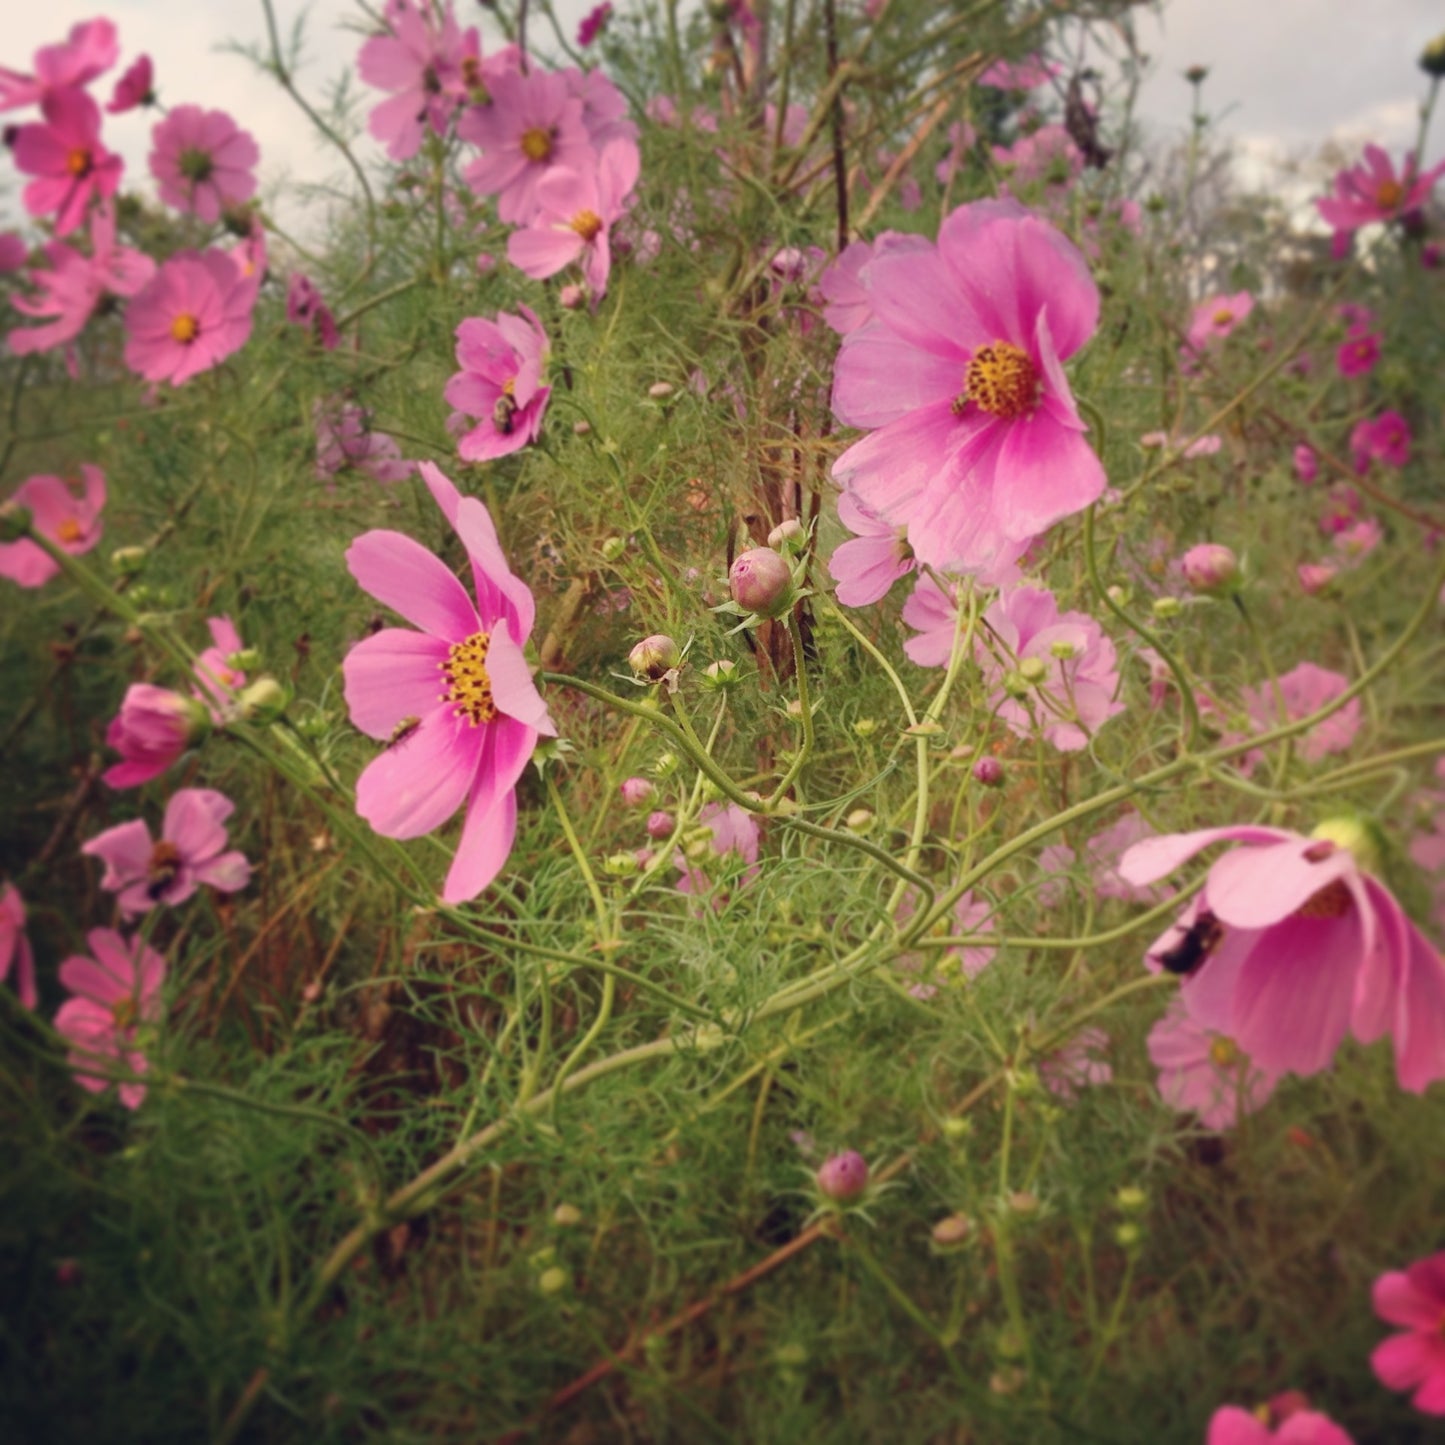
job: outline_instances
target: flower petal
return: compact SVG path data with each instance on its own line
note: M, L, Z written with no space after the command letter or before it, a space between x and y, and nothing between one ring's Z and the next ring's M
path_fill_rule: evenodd
M347 566L362 589L423 631L453 643L464 639L480 629L477 613L462 584L434 554L407 535L387 530L373 530L356 539L346 553Z
M435 708L447 689L442 674L450 650L447 643L436 636L399 629L385 629L356 644L343 660L344 693L353 725L371 737L385 741L405 718L425 716Z
M494 725L473 726L467 718L458 717L452 704L444 704L431 710L409 734L388 746L359 776L356 791L356 811L381 835L401 839L413 838L435 830L458 810L476 776L486 735Z

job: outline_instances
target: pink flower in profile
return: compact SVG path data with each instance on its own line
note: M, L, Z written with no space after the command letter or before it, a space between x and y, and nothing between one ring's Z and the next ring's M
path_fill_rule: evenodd
M339 336L333 314L324 302L319 291L306 275L300 272L293 272L289 280L286 301L287 322L298 325L315 334L324 350L333 350L339 343Z
M114 788L135 787L162 774L208 731L210 722L206 707L198 701L150 684L132 684L127 690L119 714L107 725L106 746L120 753L123 760L106 770L101 779Z
M1045 1087L1057 1097L1067 1102L1076 1101L1083 1089L1108 1083L1113 1078L1112 1067L1105 1057L1110 1043L1109 1035L1101 1028L1090 1026L1082 1029L1058 1050L1040 1061L1038 1068L1039 1076Z
M477 195L497 195L498 216L509 224L528 224L537 209L537 187L549 170L560 165L578 173L596 166L593 145L583 118L583 102L573 94L568 77L534 68L528 73L515 72L498 77L490 87L491 104L469 109L459 123L458 134L481 149L482 155L467 165L462 176Z
M243 651L243 642L229 615L208 618L208 629L213 643L198 656L192 673L195 685L192 694L206 706L213 724L220 726L233 717L237 708L237 696L247 683L246 674L231 661Z
M372 109L367 123L371 135L386 145L389 158L396 161L409 160L419 149L428 126L436 135L445 136L456 111L481 78L480 43L476 28L459 29L450 0L446 0L439 22L429 0L387 0L383 16L386 32L370 37L362 46L357 59L359 77L367 84L393 94Z
M1097 325L1099 296L1083 257L1060 233L1014 201L979 201L955 210L943 223L936 248L876 254L866 268L873 320L844 337L834 373L833 410L846 425L875 429L838 457L832 475L882 520L905 528L919 562L946 572L975 572L1015 560L1029 539L1098 499L1105 487L1104 469L1084 438L1086 427L1075 407L1060 364L1081 347Z
M460 438L459 452L464 461L486 461L518 450L537 439L551 390L541 382L548 347L546 333L536 315L527 306L519 306L520 315L500 312L495 321L471 317L458 325L456 355L461 371L451 377L444 390L445 400L463 414L480 420Z
M1377 1278L1371 1291L1375 1313L1387 1323L1403 1327L1403 1333L1393 1335L1373 1350L1370 1363L1379 1382L1391 1390L1415 1390L1412 1405L1426 1415L1445 1416L1445 1251L1413 1262L1404 1271L1388 1271Z
M1350 444L1356 471L1362 475L1368 470L1371 462L1376 460L1390 467L1401 468L1408 464L1411 450L1412 434L1409 424L1401 414L1389 409L1375 418L1362 420L1352 430Z
M714 802L704 806L698 816L698 823L709 830L711 850L719 861L710 871L700 862L689 858L679 851L673 861L683 874L675 887L684 894L706 894L713 890L715 882L724 878L741 886L751 882L760 871L758 864L760 832L756 817L735 803ZM714 897L714 907L727 900L725 892Z
M46 245L43 253L50 267L31 269L27 280L38 289L34 297L15 293L10 300L19 312L33 318L55 318L42 326L11 329L8 340L12 353L23 355L67 345L79 335L106 296L132 296L142 289L155 273L155 262L139 250L115 244L115 214L108 202L97 206L91 216L91 253L88 257L62 242L54 241Z
M26 915L22 896L13 884L7 882L0 890L0 983L7 979L13 965L16 972L17 997L25 1008L34 1009L38 1000L33 952L26 931Z
M584 16L579 24L576 36L577 46L581 49L589 48L608 24L613 12L613 6L609 0L604 0Z
M1293 1410L1277 1420L1277 1427L1263 1420L1256 1413L1228 1404L1216 1410L1209 1423L1206 1445L1354 1445L1352 1438L1344 1429L1321 1413L1307 1409Z
M837 502L839 520L855 535L835 548L828 562L829 571L838 585L834 594L839 602L848 607L867 606L882 599L897 580L913 571L916 565L902 529L878 520L849 493L843 492Z
M1278 678L1278 697L1273 684L1243 688L1242 699L1254 728L1263 731L1308 716L1332 702L1348 688L1349 680L1343 675L1309 662L1304 662ZM1303 761L1312 763L1349 749L1361 726L1361 705L1358 697L1353 699L1295 740L1295 752ZM1258 754L1250 755L1249 768L1258 761Z
M112 929L93 929L87 936L92 956L72 956L60 965L59 978L73 996L60 1006L54 1027L72 1043L69 1062L81 1087L98 1094L110 1086L108 1080L95 1074L96 1067L106 1070L118 1067L135 1074L145 1074L149 1066L138 1036L141 1029L158 1024L163 1016L162 987L166 970L164 958L138 934L128 940ZM128 1081L118 1086L119 1099L128 1109L137 1109L145 1097L146 1085Z
M160 838L153 843L145 821L138 819L107 829L81 846L82 854L98 858L106 865L100 886L118 894L118 905L126 918L133 918L158 905L177 906L191 897L203 883L224 894L238 891L248 884L252 868L240 850L225 851L227 840L225 821L234 810L234 803L216 790L187 788L176 791L167 803Z
M37 475L22 483L5 505L29 509L33 528L70 555L83 555L99 542L103 529L99 518L106 499L105 475L97 466L82 464L83 493L79 497L65 480L55 475ZM12 543L0 543L0 575L28 589L42 586L61 571L59 565L32 539L22 538Z
M259 149L250 133L240 129L226 112L182 104L172 109L153 129L149 164L163 202L182 212L193 214L206 224L214 224L226 208L248 201L258 189L254 169L259 160Z
M11 147L17 169L36 178L26 186L22 200L31 216L54 215L55 236L62 237L79 227L91 202L113 196L118 188L124 162L104 146L100 139L101 118L98 106L88 94L78 89L63 89L46 96L42 106L44 121L19 127Z
M1383 541L1384 531L1380 522L1374 518L1368 517L1357 520L1335 534L1332 545L1340 556L1342 565L1350 569L1358 565Z
M1445 1074L1445 964L1384 886L1358 865L1351 852L1324 834L1358 835L1358 825L1324 825L1310 838L1275 828L1247 825L1208 829L1145 840L1125 853L1119 872L1138 886L1167 877L1205 847L1228 840L1242 845L1215 859L1203 888L1145 955L1149 966L1181 975L1183 1000L1192 1019L1205 1029L1232 1038L1262 1071L1311 1075L1327 1068L1347 1031L1364 1044L1391 1034L1400 1088L1418 1093Z
M74 25L70 30L67 41L43 47L34 54L34 75L27 75L0 67L0 110L38 103L62 91L79 89L114 65L119 56L119 42L115 26L109 19L99 18Z
M312 412L316 438L316 476L327 481L344 467L354 467L381 483L389 484L405 480L415 472L416 462L402 458L400 446L394 437L371 429L369 413L366 408L337 397L316 400Z
M1164 1016L1154 1026L1147 1039L1148 1055L1159 1072L1158 1086L1161 1099L1176 1111L1195 1113L1206 1128L1222 1131L1233 1126L1240 1118L1261 1108L1275 1089L1279 1076L1257 1068L1229 1037L1208 1031L1190 1017L1182 999L1176 995Z
M1317 478L1319 469L1317 456L1313 448L1301 442L1294 449L1292 458L1295 474L1300 483L1307 486L1313 484Z
M148 107L156 103L152 61L148 55L142 54L125 70L114 86L111 99L104 108L110 114L121 114L137 108Z
M260 274L245 278L233 258L215 249L200 253L185 250L169 258L126 310L125 362L132 371L153 382L168 381L175 387L214 367L245 344L251 332L253 310L261 279Z
M409 839L434 831L460 808L466 810L461 837L443 889L443 900L455 904L475 897L495 879L511 851L516 825L515 787L540 735L556 733L523 652L536 616L532 593L508 568L489 513L479 500L463 497L434 464L421 463L421 476L469 555L476 601L442 562L413 539L395 531L373 530L356 539L347 552L347 566L363 589L421 630L387 628L357 643L344 660L345 694L353 725L386 745L357 780L356 810L382 836Z
M536 186L535 213L527 225L514 231L508 239L508 259L528 276L538 279L552 276L573 262L579 262L584 279L595 301L605 293L610 267L610 228L625 213L640 170L640 153L633 141L622 139L610 142L597 158L595 168L577 172L562 166L552 167Z
M1336 357L1338 373L1345 378L1353 378L1369 374L1380 360L1382 337L1377 333L1364 333L1348 337L1337 350Z
M1214 295L1203 300L1195 307L1186 335L1186 351L1199 354L1210 346L1223 341L1247 319L1254 307L1254 298L1247 290L1235 293Z
M1436 181L1445 171L1445 161L1422 174L1417 174L1415 154L1407 152L1401 172L1397 172L1389 156L1381 147L1372 144L1365 147L1363 160L1355 166L1339 170L1334 179L1332 196L1315 201L1320 215L1340 237L1368 224L1399 219L1424 206Z
M1334 563L1326 561L1318 563L1300 563L1296 570L1297 579L1303 591L1310 596L1317 596L1324 592L1338 575L1339 567Z

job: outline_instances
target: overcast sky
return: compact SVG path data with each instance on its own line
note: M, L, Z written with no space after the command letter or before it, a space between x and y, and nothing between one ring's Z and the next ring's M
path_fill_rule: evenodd
M1190 88L1180 76L1193 63L1209 66L1205 106L1253 164L1249 174L1258 180L1273 156L1306 153L1331 137L1353 151L1370 138L1397 152L1413 144L1425 79L1415 63L1424 43L1445 29L1443 0L1169 0L1161 17L1143 9L1134 13L1141 44L1157 65L1141 94L1140 117L1163 135L1186 135ZM154 59L159 92L167 104L191 102L227 110L254 135L261 149L263 182L289 177L322 180L336 168L289 99L241 58L218 51L224 41L262 42L266 33L260 0L52 0L46 4L0 0L0 64L28 71L35 48L63 37L70 25L104 12L119 25L124 64L142 51ZM360 40L344 26L358 14L350 0L274 0L283 31L306 9L312 61L299 78L307 92L318 95L354 59ZM124 155L130 180L145 175L151 117L136 113L107 120L106 141ZM0 180L0 213L13 225L19 206L13 170ZM593 0L557 0L557 9L569 31ZM481 23L484 14L473 0L457 0L465 23ZM1440 118L1428 150L1433 158L1445 154ZM114 74L95 86L102 101L108 97Z

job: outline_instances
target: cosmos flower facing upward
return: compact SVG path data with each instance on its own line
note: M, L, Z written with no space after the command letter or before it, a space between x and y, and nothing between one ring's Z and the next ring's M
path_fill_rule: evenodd
M29 478L15 492L6 505L14 504L30 510L32 527L69 555L83 555L97 544L102 534L100 515L106 500L105 474L97 467L85 463L82 467L83 491L78 497L70 484L58 476L42 475ZM33 540L24 538L0 545L0 575L28 588L40 587L59 573L60 565Z
M948 572L975 572L1017 557L1029 539L1094 502L1105 489L1104 469L1091 449L1060 365L1090 338L1098 321L1099 295L1082 254L1052 226L1013 201L982 201L958 208L943 222L936 248L877 253L865 268L872 318L845 336L835 370L832 409L845 425L875 429L838 457L832 475L878 518L904 528L920 563Z
M94 100L82 90L65 89L46 96L42 106L43 122L20 126L11 147L17 169L36 178L26 186L22 199L29 213L36 217L54 215L55 236L63 237L80 226L92 201L114 196L120 182L124 162L100 141L101 114Z
M1414 1390L1413 1406L1425 1414L1445 1417L1445 1251L1412 1263L1403 1271L1388 1271L1375 1281L1372 1293L1375 1312L1389 1324L1400 1326L1404 1330L1381 1343L1371 1354L1371 1365L1379 1381L1392 1390Z
M348 568L364 590L420 629L385 628L355 645L344 661L345 694L354 726L386 745L357 780L357 811L381 835L406 840L434 831L460 808L466 809L462 833L441 897L450 904L472 899L492 882L510 854L516 823L515 787L540 735L556 733L522 651L536 614L530 589L508 569L489 513L479 500L463 497L434 464L421 463L420 474L469 555L475 587L475 601L443 562L414 540L398 532L377 529L358 537L347 553Z
M213 248L202 253L180 252L168 259L131 304L126 313L127 340L124 355L127 366L147 380L178 386L216 365L244 345L251 332L253 310L262 278L259 272L248 277L230 256Z
M239 128L226 112L182 104L172 109L153 129L149 162L162 201L181 212L193 214L206 224L215 224L224 209L248 201L258 189L254 169L259 160L259 149L250 133Z

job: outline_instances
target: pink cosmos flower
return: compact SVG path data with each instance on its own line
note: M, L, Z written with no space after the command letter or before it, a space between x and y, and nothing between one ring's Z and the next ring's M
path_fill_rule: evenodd
M730 880L742 887L751 882L760 871L758 864L760 831L755 817L737 804L714 802L704 806L698 816L698 822L709 829L712 852L724 863L718 865ZM673 861L683 874L676 885L678 891L687 894L708 894L714 889L714 880L704 866L679 851ZM714 896L714 906L721 906L728 896L725 892Z
M333 314L324 302L319 291L306 275L295 271L289 279L286 302L287 321L314 332L324 350L333 350L339 343L339 336Z
M1350 378L1366 375L1373 370L1380 359L1382 338L1378 333L1364 333L1349 337L1338 349L1336 355L1337 368L1341 377Z
M126 366L148 380L178 386L218 364L245 344L251 332L252 314L262 275L244 276L234 259L215 249L200 253L185 250L169 258L126 310Z
M441 897L449 904L473 899L497 877L512 847L516 821L515 787L540 735L556 733L523 652L535 615L532 593L508 568L489 514L479 500L463 497L434 464L421 463L421 476L470 557L476 603L450 570L420 544L396 531L372 530L356 540L347 552L348 569L363 589L421 630L387 628L358 643L344 660L345 694L353 725L387 745L357 779L357 811L382 836L406 839L432 832L463 806L466 821Z
M848 607L867 606L882 599L897 580L913 571L916 565L903 530L877 519L848 492L839 495L837 504L839 519L855 536L836 547L828 562L829 571L838 584L835 595L839 602Z
M106 499L105 475L97 466L82 464L83 493L78 497L68 482L55 475L37 475L22 483L6 504L29 509L33 527L62 550L72 555L83 555L99 542L103 529L99 518ZM59 565L38 544L26 537L13 542L0 544L0 575L25 588L41 587L60 571Z
M312 412L317 444L315 469L317 477L327 481L344 467L354 467L381 483L388 484L406 480L414 471L417 463L402 458L400 446L394 437L371 429L369 412L365 408L338 397L316 400Z
M966 121L954 121L946 132L950 143L949 153L935 166L935 176L939 186L947 186L952 177L961 169L965 156L974 148L978 138L976 129Z
M1278 1081L1278 1075L1257 1068L1228 1036L1209 1032L1190 1017L1181 997L1173 998L1165 1015L1155 1024L1147 1039L1148 1056L1159 1071L1158 1086L1162 1100L1176 1111L1195 1113L1206 1128L1222 1131L1232 1127L1243 1115L1257 1111L1268 1100Z
M221 727L236 714L238 693L246 686L246 675L230 661L243 651L243 642L229 616L208 618L208 628L213 644L198 656L192 674L194 680L193 695L206 706L212 723Z
M259 149L250 133L240 129L226 112L182 104L172 109L153 129L149 164L163 202L182 212L193 214L207 224L214 224L226 208L249 200L258 189L254 169L259 160Z
M36 217L54 214L55 236L63 237L79 227L92 200L114 196L123 170L123 159L109 151L100 140L101 117L98 106L88 94L78 89L61 89L45 96L42 106L44 122L19 126L11 149L17 169L36 178L26 186L23 197L27 212Z
M994 163L1002 172L1011 188L1042 184L1052 187L1068 187L1079 177L1085 165L1084 155L1063 125L1050 124L1018 139L1009 147L993 146Z
M1352 430L1350 444L1356 471L1362 474L1368 471L1371 461L1377 460L1387 466L1402 468L1409 463L1412 435L1410 425L1401 414L1390 409L1375 418L1360 421Z
M1330 561L1317 563L1307 563L1299 564L1296 570L1297 579L1303 591L1311 597L1323 593L1338 575L1339 567Z
M1295 474L1301 485L1312 485L1318 477L1318 461L1314 448L1302 443L1293 448L1293 463Z
M1043 85L1053 78L1063 73L1063 67L1035 53L1015 63L1001 59L993 62L978 76L977 84L1006 91L1028 91Z
M508 259L534 280L550 277L574 261L580 262L583 277L595 301L605 293L610 267L609 229L625 213L640 170L640 152L632 140L620 139L609 143L596 159L595 170L575 171L562 166L551 167L536 186L535 211L529 223L511 234L508 241Z
M579 24L576 36L577 46L581 49L589 48L606 26L613 13L613 6L609 0L604 1L595 7L584 16Z
M1102 1029L1091 1026L1083 1028L1057 1051L1040 1061L1038 1068L1039 1076L1045 1087L1057 1097L1067 1102L1076 1100L1084 1088L1099 1086L1112 1080L1112 1067L1105 1058L1110 1042L1109 1035Z
M1209 346L1223 341L1249 317L1255 305L1253 295L1245 290L1231 294L1220 294L1206 298L1195 307L1186 335L1186 351L1193 353L1201 353Z
M1242 699L1254 728L1261 731L1310 715L1334 700L1348 688L1349 680L1343 675L1309 662L1304 662L1278 678L1279 699L1273 685L1268 683L1243 689ZM1358 698L1353 698L1341 708L1295 740L1295 751L1304 762L1315 763L1327 756L1346 751L1352 745L1361 725L1361 706ZM1246 767L1252 768L1259 761L1260 754L1247 755ZM1283 717L1280 713L1279 700L1283 701Z
M148 1072L148 1062L138 1043L138 1030L160 1023L164 1012L161 992L166 970L164 958L138 934L128 940L112 929L94 929L87 936L92 956L72 956L60 965L59 979L74 996L61 1005L55 1019L56 1030L68 1038L72 1046L69 1062L79 1084L92 1093L102 1093L110 1084L92 1071L120 1067L136 1075ZM118 1091L122 1104L133 1110L139 1107L147 1090L144 1083L120 1083Z
M72 26L67 41L40 48L35 54L33 76L0 67L0 110L39 103L62 91L79 89L114 65L119 55L119 42L114 24L109 19L100 18Z
M22 896L12 883L7 882L0 890L0 983L8 978L12 964L15 968L18 999L25 1008L34 1009L38 1000L33 952L25 930L26 916Z
M818 279L818 290L825 303L823 314L826 324L838 334L845 336L857 330L873 316L873 309L865 269L874 258L891 252L932 251L933 245L925 237L885 231L873 243L854 241L823 269Z
M497 195L498 216L508 224L527 224L537 210L537 186L550 169L561 165L577 173L596 166L591 139L583 119L583 102L573 94L567 76L535 69L526 74L518 72L499 76L491 86L491 104L467 110L458 125L459 136L481 148L483 154L466 166L462 177L477 195Z
M1096 501L1105 488L1105 472L1089 446L1060 365L1088 339L1097 324L1099 297L1083 257L1060 233L1013 201L980 201L957 209L943 222L936 249L876 254L865 270L874 319L844 337L834 374L833 409L843 423L874 430L839 456L832 474L881 519L905 528L920 562L946 572L977 572L1015 560L1032 536Z
M191 897L202 883L224 893L239 891L249 883L251 867L240 850L224 851L227 841L225 821L234 810L234 803L216 790L187 788L176 791L167 803L161 835L153 844L145 821L137 819L106 830L83 844L80 851L105 863L101 886L118 894L118 905L128 919L144 913L159 904L175 907Z
M0 275L11 273L20 269L26 264L30 253L29 245L17 230L0 232Z
M1239 825L1144 840L1125 854L1119 872L1139 886L1163 878L1213 842L1233 841L1244 845L1220 856L1211 867L1204 887L1145 955L1150 967L1179 973L1188 1014L1203 1028L1234 1039L1261 1070L1311 1075L1326 1068L1347 1031L1366 1044L1389 1032L1394 1042L1399 1086L1417 1094L1445 1073L1445 964L1382 884L1361 869L1348 849L1323 836L1308 838L1277 828Z
M148 107L156 103L152 61L148 55L142 54L128 67L115 84L111 98L105 108L108 113L121 114L137 108Z
M527 306L519 306L520 315L502 312L492 321L477 317L464 320L457 328L456 358L462 369L449 380L444 391L445 400L463 414L480 420L460 438L459 452L464 461L483 461L509 454L537 439L551 390L541 382L548 347L546 334L536 315Z
M152 684L132 684L127 690L119 713L107 726L106 746L120 753L123 761L108 768L101 778L114 789L137 786L163 773L209 730L210 721L204 704Z
M1217 1409L1209 1423L1206 1445L1354 1445L1352 1437L1337 1424L1321 1413L1306 1409L1290 1412L1274 1429L1255 1413L1230 1404Z
M627 99L602 69L594 67L585 71L574 66L558 72L567 82L570 94L582 103L582 122L592 149L599 154L613 140L626 140L637 143L639 133L636 124L630 118Z
M1153 431L1140 435L1139 446L1149 450L1161 449L1176 452L1185 461L1219 453L1223 441L1217 434L1205 434L1186 444L1183 438L1171 436L1163 431Z
M42 249L50 268L34 268L27 278L38 290L36 296L13 295L10 302L24 315L35 318L54 317L47 325L12 329L8 338L11 351L19 356L67 345L78 336L107 295L130 297L140 291L155 274L155 262L139 250L115 244L115 214L108 202L97 206L91 214L91 253L88 257L57 240Z
M968 981L976 978L995 958L998 949L992 944L955 945L945 950L932 949L924 953L904 953L897 958L896 966L906 976L943 980L955 972ZM936 930L940 935L993 935L997 933L995 918L997 910L986 898L977 897L969 889L960 897L953 910L951 923L947 920L941 921ZM918 981L908 985L908 994L925 1002L939 994L938 982ZM905 894L898 907L897 918L900 924L912 917L916 907L916 897L911 889Z
M1336 533L1332 544L1340 556L1342 565L1350 569L1358 565L1383 541L1384 531L1380 522L1374 518L1368 517L1357 520Z
M1415 153L1406 153L1402 171L1397 173L1390 158L1382 148L1374 144L1365 146L1364 159L1354 167L1341 169L1333 180L1333 196L1315 201L1321 216L1335 231L1338 238L1371 223L1395 220L1423 207L1440 175L1445 173L1445 161L1422 174L1417 174Z
M483 81L479 37L475 28L459 29L450 0L445 5L439 23L428 0L387 0L383 16L387 30L366 40L357 57L358 72L363 82L393 95L373 108L367 122L371 135L386 145L389 157L397 162L411 158L419 150L428 125L436 135L445 136L457 109Z
M1402 1271L1388 1271L1376 1279L1371 1295L1375 1313L1389 1324L1402 1326L1404 1332L1391 1336L1372 1351L1371 1366L1380 1382L1391 1390L1414 1390L1413 1407L1428 1415L1445 1416L1445 1251L1414 1262Z

